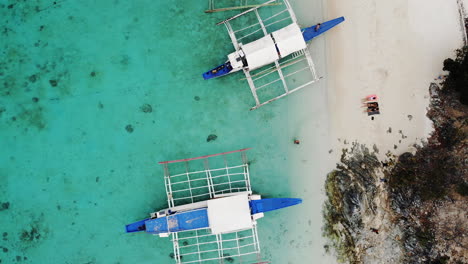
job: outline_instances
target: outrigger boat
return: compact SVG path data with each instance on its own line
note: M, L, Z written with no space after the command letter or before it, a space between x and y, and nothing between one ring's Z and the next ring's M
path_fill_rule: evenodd
M256 226L258 219L263 217L265 212L276 210L301 203L302 199L294 198L272 198L262 199L260 195L251 193L250 177L246 153L247 149L233 151L200 157L179 160L160 162L164 167L164 177L168 204L168 208L152 213L149 218L132 223L126 226L126 233L144 232L162 237L172 236L175 263L217 263L232 262L236 257L243 263L261 262L260 250ZM240 159L241 161L234 165L229 164ZM218 167L211 170L210 164Z
M226 62L211 70L206 72L202 75L205 80L219 77L242 70L253 94L256 104L251 110L278 99L298 90L320 79L316 74L315 67L307 47L307 42L329 30L344 21L344 16L323 23L301 29L297 22L295 14L287 0L283 0L284 8L266 18L262 18L259 9L264 8L277 9L277 6L270 5L277 0L271 0L218 23L217 26L224 23L236 51L229 54ZM273 92L274 98L261 102L257 93L258 89L279 84L283 93ZM238 19L246 14L255 14L258 22L243 28L235 30L232 24ZM305 70L310 70L312 76L306 81L298 82L302 77L293 76ZM271 68L264 68L270 64L274 64ZM271 92L266 92L266 96L271 96ZM299 66L299 69L290 68ZM259 38L254 34L260 34ZM255 69L260 71L254 73ZM306 65L301 66L301 62Z

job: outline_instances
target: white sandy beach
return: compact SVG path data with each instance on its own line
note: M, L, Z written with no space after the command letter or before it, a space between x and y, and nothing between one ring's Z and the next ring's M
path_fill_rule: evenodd
M463 45L463 36L458 9L457 0L435 0L431 1L415 0L400 0L383 2L374 0L358 1L348 1L336 0L328 2L327 13L329 17L344 15L348 21L338 30L334 30L327 35L327 43L329 110L332 123L332 136L335 154L339 155L339 150L351 142L356 141L371 146L375 144L380 151L381 158L388 151L399 154L413 149L412 145L426 138L432 130L431 123L425 115L429 96L428 87L442 72L443 60L454 56L454 51ZM361 101L368 94L377 94L381 114L376 116L374 121L364 113Z
M403 0L389 1L363 0L355 1L333 0L320 2L292 2L300 23L309 24L344 16L345 22L313 41L310 47L319 75L324 76L324 80L290 97L288 135L292 138L297 137L301 139L301 146L291 145L289 153L292 175L291 184L296 195L304 199L304 219L298 220L293 233L297 234L303 228L303 237L284 237L288 241L296 241L289 247L295 247L289 257L289 263L336 263L336 258L323 252L326 241L321 235L323 202L325 198L324 185L326 174L331 171L339 160L342 148L351 147L351 141L378 147L380 158L384 159L387 151L397 154L414 150L413 144L421 142L432 132L432 125L426 114L429 101L429 84L442 73L443 60L454 55L454 50L464 45L457 0ZM372 120L364 111L361 100L368 94L377 94L381 113ZM468 0L463 0L466 8Z

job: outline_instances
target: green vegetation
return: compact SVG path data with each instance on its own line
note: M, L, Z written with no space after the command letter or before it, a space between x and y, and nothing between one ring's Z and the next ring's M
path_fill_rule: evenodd
M464 196L468 196L468 184L465 182L461 182L463 183L458 184L457 188L457 192L461 195Z
M431 109L427 115L434 121L435 131L425 146L418 149L414 155L406 153L400 156L397 164L389 174L389 186L397 193L401 193L408 198L415 195L423 201L435 200L440 199L454 190L453 186L458 186L457 191L461 194L467 192L465 187L463 160L459 158L465 155L464 145L467 138L467 118L466 107L461 104L468 104L468 45L457 51L457 56L455 60L450 58L445 60L443 69L450 72L443 84L443 88L433 94Z
M467 57L468 50L468 46L466 46L461 49L457 50L457 56L455 60L449 58L444 61L444 65L443 70L449 71L449 75L445 81L444 88L449 91L453 90L460 94L460 102L465 105L468 105L468 55Z
M387 172L391 204L402 227L406 232L403 241L409 254L407 261L411 263L423 256L430 259L429 263L447 263L458 258L449 252L439 251L435 245L448 245L449 241L437 241L435 237L436 229L440 237L442 230L438 229L433 217L444 203L452 203L460 198L456 193L466 197L468 193L466 158L468 154L466 146L468 139L468 113L466 105L468 105L468 46L457 51L457 58L444 60L444 67L449 73L441 89L436 85L431 88L431 106L427 116L434 122L434 132L423 147L419 147L414 154L408 153L401 154L393 168ZM448 223L457 219L445 219ZM433 256L434 251L438 251L439 255ZM417 241L416 245L411 241Z
M421 229L422 228L417 228L416 231L415 236L420 245L424 247L422 248L430 248L434 242L434 236L430 231Z
M352 236L346 227L350 225L343 212L344 204L344 194L340 187L342 179L350 180L348 175L338 170L336 170L328 174L325 185L327 197L328 198L324 206L324 213L325 223L323 229L323 235L330 239L332 245L337 252L339 262L349 262L353 263L357 262L357 258L355 250L355 244Z
M411 193L418 196L424 201L441 198L447 194L449 184L453 181L456 174L456 168L457 166L455 161L447 150L439 146L428 146L419 149L415 155L408 153L401 155L397 163L389 176L389 186L397 192L404 193L408 193L407 190L411 189Z
M444 264L448 263L448 262L450 259L450 257L446 256L443 256L439 257L431 263L434 264Z

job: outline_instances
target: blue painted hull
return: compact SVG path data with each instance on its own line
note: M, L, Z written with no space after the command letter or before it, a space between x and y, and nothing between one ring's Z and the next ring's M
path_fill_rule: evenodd
M129 233L144 231L151 234L156 234L176 232L205 228L209 227L207 208L203 208L194 210L176 213L167 216L151 219L151 218L135 222L126 226L126 232ZM251 214L261 213L280 209L302 203L302 199L294 198L267 198L269 199L251 200L249 203L251 211Z
M126 232L129 233L144 231L146 230L145 222L150 218L146 219L132 223L133 224L126 225Z
M252 200L251 199L250 204L251 212L252 214L261 213L276 210L295 205L302 203L302 199L296 198L266 198L268 199Z
M341 23L345 20L344 17L340 17L335 19L321 23L320 27L316 30L317 25L302 29L304 40L307 42L316 37L324 33L337 25Z
M149 220L145 221L146 231L147 233L154 234L177 232L189 230L193 230L203 228L209 228L207 208L201 209L179 213L159 218Z
M222 76L229 74L232 70L233 69L229 61L211 70L204 73L203 74L203 78L206 80Z

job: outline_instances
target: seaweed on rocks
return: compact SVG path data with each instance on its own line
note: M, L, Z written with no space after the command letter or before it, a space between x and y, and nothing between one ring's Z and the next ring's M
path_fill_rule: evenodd
M358 251L358 244L364 225L363 221L364 215L368 213L375 214L376 205L374 201L375 194L377 193L376 177L376 169L380 167L380 163L375 154L370 152L368 148L359 144L353 143L351 149L343 149L343 153L341 159L341 163L337 165L337 169L328 174L325 187L328 199L325 203L324 208L325 223L323 231L324 235L331 239L332 246L337 250L340 261L347 261L351 263L357 263L361 261Z

